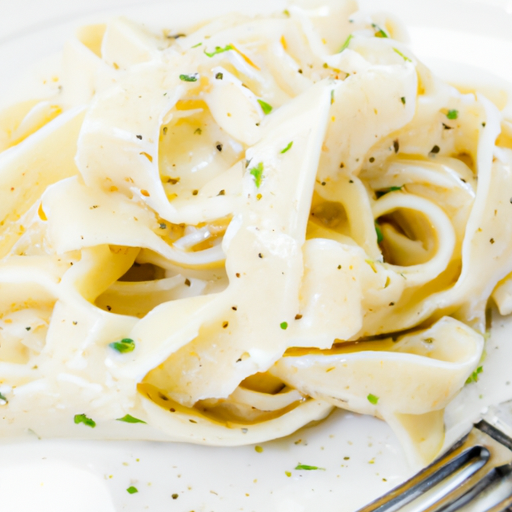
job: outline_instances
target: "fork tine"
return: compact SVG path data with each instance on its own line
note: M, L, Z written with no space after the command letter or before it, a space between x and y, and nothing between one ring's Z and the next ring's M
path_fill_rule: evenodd
M510 473L510 463L512 460L512 452L508 447L503 445L503 439L496 440L494 431L487 430L485 432L479 428L472 429L465 444L472 443L477 443L484 446L489 450L491 456L488 462L476 472L468 476L457 488L453 489L448 493L442 494L439 498L433 505L423 509L426 512L453 512L460 509L474 501L480 495L490 488L500 480L502 480L505 474Z
M510 450L492 438L488 434L474 428L467 436L460 441L448 452L419 473L407 481L358 511L359 512L393 512L414 505L414 511L431 512L453 512L463 507L496 481L500 476L495 468L512 461L512 454Z
M500 478L500 476L494 467L485 474L486 468L484 470L479 471L471 476L463 485L438 501L433 508L428 510L434 510L437 512L454 512L469 504L474 500ZM482 478L482 473L485 475Z
M498 467L493 470L496 477L489 488L487 489L472 502L469 503L469 512L476 510L484 510L487 512L503 512L507 510L512 510L512 465L508 464L503 466Z
M508 511L512 509L512 496L508 496L510 497L506 498L499 503L494 506L486 511L487 512L504 512Z
M361 509L357 512L390 512L400 509L455 473L468 466L475 464L472 473L476 472L486 463L490 456L489 451L480 446L467 446L471 433L456 444L445 454L410 479Z

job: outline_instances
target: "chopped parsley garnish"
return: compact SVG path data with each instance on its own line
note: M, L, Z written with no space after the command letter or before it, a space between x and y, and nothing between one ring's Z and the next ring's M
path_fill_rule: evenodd
M146 422L137 418L134 417L128 414L127 413L124 417L116 419L118 420L116 421L120 421L128 423L139 423L146 424Z
M131 486L125 490L130 494L133 494L138 493L138 489L136 487L132 486Z
M84 414L76 414L74 417L74 423L77 424L83 423L85 425L91 428L93 428L96 426L96 422L90 418L89 418Z
M354 35L350 34L345 41L341 47L338 53L340 53L342 52L349 47L350 42Z
M127 353L132 352L135 348L135 343L133 339L127 338L125 338L119 341L110 343L109 346L115 350L121 353Z
M382 231L378 222L375 222L375 228L377 236L377 242L380 243L384 240L384 237Z
M288 323L287 322L283 322L280 324L280 328L284 330L286 330L288 326Z
M430 152L434 154L438 154L440 151L440 147L436 145L431 149L431 151Z
M216 72L215 78L219 80L222 80L223 78L223 74L222 72L218 72L217 74Z
M394 51L404 59L404 61L408 62L412 62L412 60L396 48L393 48Z
M376 406L379 400L379 397L376 396L372 394L369 394L367 397L368 401L372 404Z
M384 38L388 38L388 35L377 25L373 23L372 24L372 25L376 32L375 33L375 37Z
M0 405L4 405L8 403L8 401L6 397L1 393L0 394Z
M271 105L260 99L257 100L261 107L265 115L268 115L273 109L273 107Z
M458 110L454 109L451 110L450 109L446 115L447 118L451 120L454 120L458 118Z
M234 50L234 47L230 44L229 44L224 47L223 48L218 46L217 46L214 51L210 53L206 51L206 48L204 51L205 55L206 55L211 58L212 57L218 54L229 51L230 50Z
M291 149L293 145L293 141L292 141L279 153L283 154L285 153Z
M259 188L262 182L264 167L262 162L260 162L257 166L253 168L249 171L252 176L254 177L254 181L257 188Z
M260 446L255 446L255 451L258 453L262 453L264 451L262 447Z
M376 191L376 197L379 198L386 194L390 192L399 191L403 189L403 185L401 186L392 186L388 189L386 190L382 190Z
M198 43L195 45L190 48L195 48L201 46L202 44L202 42L201 42L199 43Z
M188 74L180 74L179 76L180 80L187 82L195 82L197 81L199 76L198 73L193 73L195 74L186 75Z
M406 97L401 97L401 101L405 106L406 102Z
M302 464L299 463L295 468L295 470L324 470L325 472L325 468L314 466Z
M476 370L472 372L472 373L468 378L465 384L469 384L473 382L477 382L478 380L478 375L483 372L483 366L479 366Z

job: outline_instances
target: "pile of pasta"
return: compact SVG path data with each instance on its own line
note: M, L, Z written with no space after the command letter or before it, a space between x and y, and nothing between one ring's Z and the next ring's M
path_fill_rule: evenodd
M4 109L0 119L0 436L7 437L32 431L43 437L170 440L215 445L241 445L282 437L328 416L335 407L383 418L394 429L413 463L430 462L444 444L443 410L478 368L484 348L487 304L491 295L503 314L512 311L512 125L503 104L495 104L477 91L460 91L436 78L411 52L402 26L388 14L367 15L352 0L319 3L305 1L269 16L228 15L199 25L182 34L154 31L123 18L83 28L63 49L61 73L48 82L46 96L28 97Z

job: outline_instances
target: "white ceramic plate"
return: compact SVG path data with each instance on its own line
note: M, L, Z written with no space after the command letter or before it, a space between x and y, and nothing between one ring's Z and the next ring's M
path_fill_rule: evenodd
M60 440L6 441L0 444L0 509L9 512L87 512L138 511L223 512L233 511L264 512L353 511L401 482L411 474L397 440L386 424L378 420L338 411L320 425L302 430L287 438L265 444L261 453L252 446L233 448L200 447L191 445L142 442L89 442ZM65 0L19 0L7 4L0 0L0 103L4 103L16 89L12 85L36 62L60 49L64 40L81 24L106 20L120 14L151 24L157 23L178 30L199 16L207 18L233 9L254 12L284 8L284 1L260 0L257 4L248 0L170 0L150 3L131 0L83 0L70 2ZM512 0L429 0L364 0L361 4L398 14L408 24L415 53L438 72L451 80L482 79L480 68L512 83ZM512 398L510 362L512 358L512 321L495 317L492 337L487 346L488 356L480 382L466 387L447 410L448 438L452 439L465 430L485 405ZM298 462L323 467L325 471L293 471ZM468 66L462 74L446 61L462 62ZM125 491L130 485L139 489L135 495Z

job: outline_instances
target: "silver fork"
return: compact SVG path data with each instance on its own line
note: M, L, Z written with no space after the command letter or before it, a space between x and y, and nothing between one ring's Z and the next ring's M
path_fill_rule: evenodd
M443 455L410 479L356 512L452 512L460 510L466 512L512 512L512 401L490 408L473 426L470 432L457 442Z

